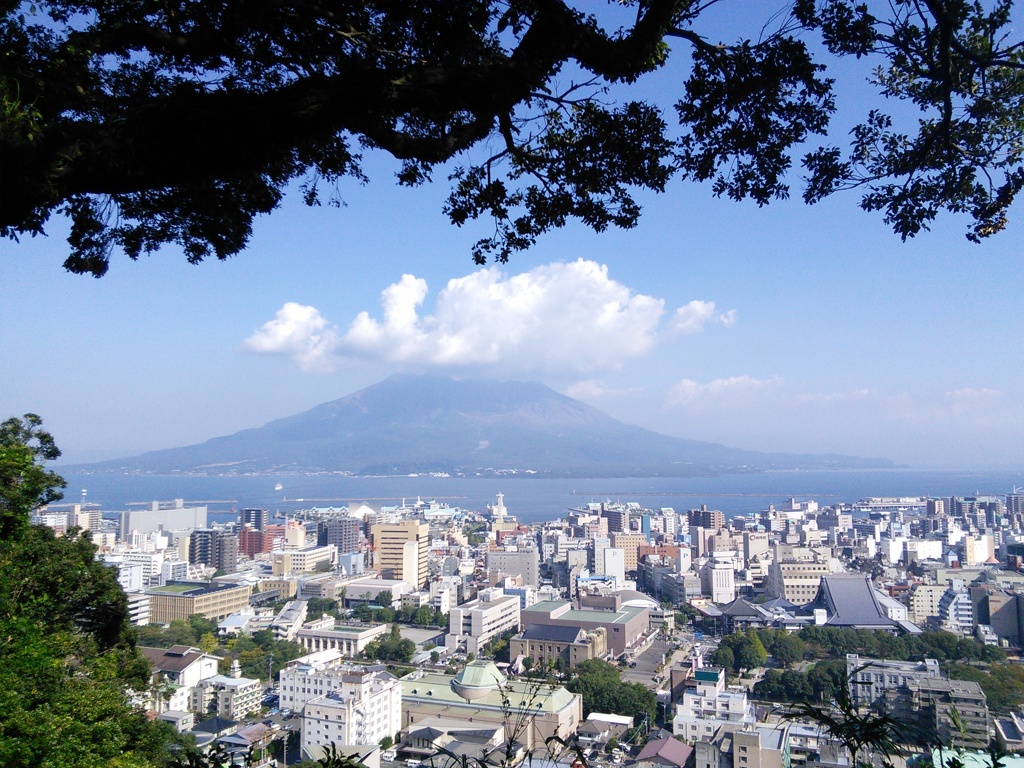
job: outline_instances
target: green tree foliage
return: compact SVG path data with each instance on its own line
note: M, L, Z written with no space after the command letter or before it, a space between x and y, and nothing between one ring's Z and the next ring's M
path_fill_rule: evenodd
M186 619L175 619L166 627L151 625L136 628L139 644L150 647L168 648L175 645L197 646L201 639L196 637L193 627Z
M416 647L413 641L401 638L399 624L392 624L390 632L386 635L368 644L364 651L365 655L369 658L383 661L404 663L409 661L415 653Z
M803 660L807 652L807 645L797 636L784 631L778 631L773 634L767 646L776 663L784 667L789 667Z
M812 653L821 658L845 657L846 653L855 653L867 657L900 660L920 660L933 657L941 662L958 660L991 662L1005 659L1005 652L995 646L987 646L971 638L962 638L947 632L925 632L919 635L894 636L889 633L818 626L803 628L798 635L807 645Z
M725 667L729 671L737 673L742 669L750 669L763 666L767 659L767 651L756 630L750 629L723 637L717 650L709 659L713 664Z
M6 541L19 534L28 524L30 514L39 507L62 498L60 489L66 486L66 482L54 472L45 469L43 462L57 459L61 455L50 434L41 428L42 421L39 416L29 413L20 418L9 418L0 425L0 541Z
M714 666L719 666L729 671L737 671L736 657L731 645L721 644L708 658L709 663Z
M973 241L999 231L1024 181L1022 55L1009 1L986 4L957 0L869 5L850 0L796 0L785 14L768 8L760 21L742 3L734 16L750 25L711 36L706 4L674 0L629 1L581 9L560 1L430 0L289 5L266 0L241 3L141 4L127 0L87 3L55 1L5 4L0 35L0 154L4 159L4 184L0 186L0 228L9 235L36 234L55 211L71 217L69 270L103 275L114 247L134 258L177 242L191 262L240 253L251 235L254 217L278 207L285 188L295 182L307 204L340 203L338 184L345 177L362 180L361 153L378 149L402 161L398 183L417 186L444 172L453 186L444 211L456 226L481 218L493 218L494 230L473 247L476 260L503 259L574 218L597 230L634 226L640 213L636 190L663 191L672 179L709 182L714 195L763 203L789 196L794 158L803 153L804 199L813 203L840 189L860 189L862 208L876 210L903 239L915 235L944 210L967 215ZM840 84L825 75L825 64L847 56L868 59L879 96L849 135L848 148L810 140L827 132ZM676 66L674 94L648 94L644 76L666 65Z
M59 538L49 528L28 525L28 515L40 504L54 499L64 482L42 467L42 461L59 454L36 416L6 421L0 429L0 498L5 534L0 540L0 703L0 764L52 768L85 768L109 763L127 766L161 765L170 731L164 724L152 723L129 702L128 689L143 691L149 686L149 665L136 649L134 632L129 623L127 599L118 584L115 571L97 561L95 545L75 528Z
M249 636L240 636L229 640L225 648L217 652L224 657L220 664L221 672L228 672L233 660L237 659L243 676L258 679L266 679L271 654L273 656L272 673L275 677L287 662L307 653L299 643L278 640L270 630L261 630Z
M764 666L767 660L767 651L756 631L750 627L744 634L743 641L739 643L735 650L737 665L741 668L751 669Z
M188 618L188 622L198 642L201 641L203 636L209 634L216 634L218 630L218 623L199 614L193 614Z
M338 601L325 598L312 597L307 602L307 618L311 620L322 617L326 613L336 616L339 608Z
M655 722L657 711L657 702L655 693L639 683L626 683L621 681L619 667L601 659L590 659L579 664L575 670L575 675L565 687L572 692L581 694L583 702L584 716L594 712L623 714L633 716L637 723L647 714L650 723Z
M1014 663L992 663L986 669L964 664L952 664L946 670L952 679L968 680L978 682L985 693L988 705L992 712L1002 714L1019 710L1024 703L1024 666Z
M517 633L514 631L508 631L494 638L485 646L484 653L492 657L495 661L499 662L510 663L510 640Z

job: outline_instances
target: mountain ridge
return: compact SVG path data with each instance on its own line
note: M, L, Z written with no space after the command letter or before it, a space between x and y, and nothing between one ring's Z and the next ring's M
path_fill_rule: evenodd
M190 446L153 451L132 457L78 466L96 471L123 472L229 474L287 472L333 472L357 475L388 475L433 472L474 476L516 471L551 477L693 476L766 471L774 469L882 468L894 466L890 460L829 454L767 453L727 447L721 444L668 436L614 419L598 409L557 392L538 382L453 379L437 376L397 374L374 385L299 413Z

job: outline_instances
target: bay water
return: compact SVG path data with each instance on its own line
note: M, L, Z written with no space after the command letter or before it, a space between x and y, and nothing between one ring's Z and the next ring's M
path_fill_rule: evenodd
M99 504L104 511L122 510L136 504L177 499L208 506L210 522L225 522L236 518L236 510L246 507L263 507L283 514L313 507L344 506L366 502L373 506L432 499L469 510L482 511L502 493L509 512L523 522L536 522L564 517L568 509L592 502L636 502L647 508L673 507L678 511L696 508L703 504L724 511L727 517L757 513L772 504L779 506L791 499L817 501L823 506L870 497L1004 495L1024 485L1024 471L1000 470L967 471L894 469L845 471L787 471L691 478L547 478L519 475L473 478L418 476L356 477L327 474L242 475L124 474L61 472L68 482L64 502L82 501Z

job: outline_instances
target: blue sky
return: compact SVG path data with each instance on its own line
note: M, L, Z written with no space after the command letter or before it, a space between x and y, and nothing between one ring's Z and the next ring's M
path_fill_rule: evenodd
M536 247L489 271L473 266L469 249L487 225L455 230L442 216L444 182L409 191L393 186L386 157L368 161L369 186L344 185L345 208L308 209L292 194L277 213L259 220L248 251L229 261L191 266L172 248L137 263L117 254L101 280L64 273L62 224L51 221L50 238L0 243L0 403L4 414L40 413L71 461L91 460L186 444L265 423L355 391L399 370L540 380L626 421L666 433L753 449L885 456L913 466L1018 467L1024 460L1024 389L1021 221L979 247L964 240L965 221L946 216L918 239L902 244L875 215L859 211L855 194L840 194L813 208L795 198L763 208L713 199L707 186L674 183L666 195L642 197L645 212L637 229L596 235L576 224L542 238Z

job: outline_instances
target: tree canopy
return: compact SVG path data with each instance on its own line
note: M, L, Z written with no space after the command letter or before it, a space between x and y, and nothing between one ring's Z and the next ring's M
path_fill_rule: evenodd
M635 723L639 723L646 714L650 723L654 723L657 710L657 698L654 692L640 683L627 683L621 681L619 667L602 659L590 659L582 662L575 668L575 674L566 685L567 690L581 695L585 716L593 712L623 714L633 716Z
M0 426L0 507L3 530L0 539L0 700L0 764L31 765L46 768L110 765L140 768L162 765L169 753L165 750L172 733L164 724L152 722L130 702L129 690L142 691L149 687L149 662L137 651L135 633L129 622L128 599L119 585L115 571L96 559L96 546L75 527L59 538L49 527L29 525L29 515L41 505L57 499L64 480L44 468L43 462L60 454L37 416L27 415L21 419L9 419Z
M191 262L231 256L246 247L255 216L276 209L288 184L297 183L307 204L339 203L338 181L346 177L363 180L362 153L381 150L400 160L399 184L421 185L441 170L453 185L444 211L456 226L482 217L493 219L494 232L475 244L474 258L503 260L573 218L595 229L634 226L640 213L637 190L662 191L673 178L710 182L713 194L763 203L789 195L797 159L805 177L803 198L812 203L840 189L859 188L862 208L882 211L885 221L903 238L914 236L944 210L969 216L968 237L976 241L1002 229L1024 178L1024 58L1012 32L1011 0L983 4L957 0L864 4L851 0L800 0L729 39L708 21L709 4L679 0L627 0L586 11L559 0L410 0L400 3L257 0L177 3L162 0L4 2L0 62L0 226L7 235L39 234L55 211L71 218L69 270L102 275L115 248L134 258L174 242ZM837 57L869 58L878 97L844 146L807 140L826 134L840 84L825 74L825 64ZM644 91L643 76L670 63L682 72L669 104ZM731 18L750 20L749 4L741 4Z

